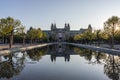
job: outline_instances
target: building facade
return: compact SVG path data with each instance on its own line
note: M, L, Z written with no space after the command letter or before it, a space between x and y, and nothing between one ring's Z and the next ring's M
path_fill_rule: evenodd
M74 37L74 35L81 34L85 32L86 30L90 29L92 32L92 28L90 24L87 29L80 28L82 29L78 30L70 30L70 24L66 24L65 23L64 28L58 28L57 29L56 24L51 24L51 30L43 30L43 33L44 31L47 35L47 37L48 41L52 41L50 40L57 41L65 41L70 39L70 37Z

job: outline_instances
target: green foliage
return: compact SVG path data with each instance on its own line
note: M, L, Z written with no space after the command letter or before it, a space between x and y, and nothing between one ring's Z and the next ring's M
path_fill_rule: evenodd
M104 29L107 34L111 37L111 48L114 48L114 42L116 41L114 41L116 29L118 27L120 27L120 18L116 16L113 16L107 20L104 24Z
M116 31L115 34L115 41L116 39L119 43L120 41L120 31Z
M78 40L82 40L83 38L83 34L78 34L74 36L74 40L77 41Z
M95 37L95 39L98 40L107 40L109 38L108 33L107 35L105 31L97 30L96 30L94 31Z
M4 18L0 19L0 33L4 34L5 35L11 32L12 31L16 30L16 28L18 28L21 24L20 20L13 19L12 17L6 17L8 18Z
M36 29L31 27L27 32L27 39L30 39L32 43L32 40L38 40L38 41L46 39L46 34L42 32L42 30L40 28Z
M111 36L114 36L115 31L117 27L120 27L120 18L116 16L113 16L107 20L104 24L104 28L105 32Z
M92 40L95 38L94 34L89 30L88 30L83 33L85 38L86 39L91 41Z
M22 38L26 37L25 36L25 26L21 25L20 27L16 29L16 35Z
M38 39L42 38L43 34L43 33L40 28L38 29L36 29L36 38Z
M43 32L42 39L47 39L47 36L45 32Z
M91 41L90 42L94 39L95 39L95 37L94 33L92 33L91 29L89 29L84 32L85 33L75 35L74 38L75 41L85 41L83 40L87 41Z
M6 20L8 19L3 18L1 19L0 20L0 31L1 35L6 35L11 32L12 28L12 25L9 25L10 22Z
M27 38L30 39L35 39L36 35L36 29L30 28L27 33Z
M10 37L9 41L10 39L9 43L10 41L9 45L10 49L13 43L13 36L15 31L18 31L16 30L21 24L20 20L17 20L11 17L6 17L8 18L4 18L0 19L0 32L3 37L7 35Z

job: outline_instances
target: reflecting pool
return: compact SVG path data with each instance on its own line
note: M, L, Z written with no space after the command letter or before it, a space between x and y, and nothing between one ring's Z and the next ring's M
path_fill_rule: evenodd
M9 80L7 79L14 80L120 80L120 57L117 55L113 55L105 53L94 51L92 51L88 49L79 48L74 46L58 45L51 45L53 46L48 46L43 48L31 50L23 52L19 52L7 55L1 55L0 58L0 80Z

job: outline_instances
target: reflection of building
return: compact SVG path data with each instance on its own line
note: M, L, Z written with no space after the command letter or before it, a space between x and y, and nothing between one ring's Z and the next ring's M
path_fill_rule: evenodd
M83 33L84 32L89 29L92 31L92 28L90 24L88 27L88 29L84 29L82 28L79 30L70 30L70 25L69 24L65 24L64 28L58 28L57 29L56 24L52 24L51 26L51 30L44 30L44 31L47 35L48 39L51 39L55 41L64 41L69 40L69 38L74 36L74 35Z
M56 61L56 57L64 57L65 61L70 61L70 54L59 53L61 54L57 53L58 54L54 53L56 54L51 54L51 59L52 63L54 61Z
M58 57L64 57L65 62L66 61L70 61L70 49L69 51L68 47L64 46L59 44L59 45L52 46L51 51L49 53L51 57L50 57L52 62L57 60L55 59Z

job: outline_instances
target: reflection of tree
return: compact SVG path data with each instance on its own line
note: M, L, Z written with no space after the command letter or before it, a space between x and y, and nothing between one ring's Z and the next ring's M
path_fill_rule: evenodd
M2 62L4 63L0 64L0 78L8 78L8 79L12 77L13 77L14 74L13 67L12 63L7 61L8 62Z
M106 54L104 53L98 52L94 52L94 54L96 61L95 60L96 63L101 64L103 62L100 60L104 60L106 58Z
M107 76L113 80L119 80L120 73L119 75L120 71L120 57L111 55L109 55L106 59L106 64L104 66L104 72Z
M21 54L19 53L13 53L15 54L11 54L4 57L4 58L8 58L8 60L1 63L0 64L0 78L8 78L8 79L13 77L14 76L19 74L23 69L25 65L24 66L25 54L24 53L20 53L23 55L20 57L16 54Z
M25 57L24 53L21 57L17 57L17 55L14 54L16 54L18 53L16 53L12 54L11 54L4 57L9 59L8 60L1 63L0 64L0 78L7 78L8 79L13 77L14 76L19 74L23 69L25 65L24 64ZM19 52L18 55L19 54L20 54ZM21 54L22 54L23 53L21 53ZM13 61L13 59L14 59L14 60Z
M79 54L80 56L85 57L85 59L89 61L89 63L94 64L100 64L105 62L104 68L104 72L110 79L115 80L119 80L120 78L119 79L120 73L120 57L111 55L108 55L104 53L96 52L91 52L90 50L78 48L74 48L75 53ZM90 58L94 58L94 59L90 60L92 59ZM94 60L95 58L95 60L96 61L92 61Z
M31 60L35 61L39 61L42 57L44 54L45 56L45 49L37 50L39 49L35 49L27 51L27 54Z
M15 72L18 73L17 75L22 71L25 66L25 58L26 54L25 53L21 53L23 54L19 57L17 53L16 55L14 54L13 56L14 60ZM15 60L16 58L16 62Z
M5 78L9 79L13 77L14 76L18 75L23 69L25 67L26 53L22 52L23 53L18 52L20 53L15 53L5 56L2 57L4 58L0 58L4 60L0 60L3 62L0 62L0 78ZM30 58L30 59L35 60L39 61L38 60L42 57L41 56L45 54L45 49L40 50L34 49L36 50L31 50L27 51L28 55Z
M80 56L85 58L85 59L89 61L89 63L95 64L98 63L96 64L100 63L98 64L103 63L100 61L106 57L106 54L98 52L93 52L92 50L80 48L74 47L74 51L75 53L80 55ZM91 61L92 58L95 58L95 61Z
M79 48L75 47L74 50L74 52L80 55L80 56L85 58L86 60L91 61L92 57L92 51L87 49Z

